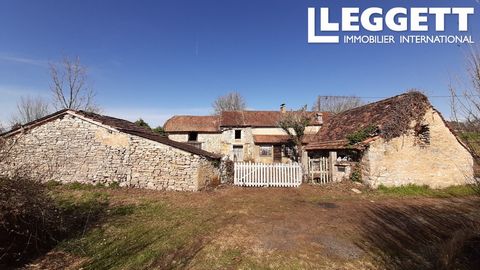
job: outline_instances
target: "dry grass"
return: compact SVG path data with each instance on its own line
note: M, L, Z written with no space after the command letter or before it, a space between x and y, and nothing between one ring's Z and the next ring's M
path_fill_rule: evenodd
M374 239L366 237L365 232L369 230L379 236L390 231L378 231L379 226L365 226L365 219L374 215L376 224L382 224L382 216L373 213L384 213L377 209L395 209L399 207L421 208L454 206L445 208L450 219L461 209L462 216L477 220L477 201L473 197L451 198L401 197L369 192L355 194L349 190L354 187L367 191L352 183L319 187L304 185L297 189L249 189L228 187L209 192L183 193L89 187L54 187L55 192L63 198L80 198L92 193L100 193L109 198L110 204L107 218L82 236L62 242L55 251L68 254L68 265L80 265L85 269L297 269L384 269L390 261L384 260L376 250L382 247ZM33 263L36 268L48 267L52 257L48 255ZM448 231L449 226L443 226L441 235ZM415 217L415 211L410 211L408 216Z

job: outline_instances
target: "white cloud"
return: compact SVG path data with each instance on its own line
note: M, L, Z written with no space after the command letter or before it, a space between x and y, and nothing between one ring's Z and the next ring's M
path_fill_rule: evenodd
M211 108L145 108L122 108L108 107L102 109L102 114L127 120L131 121L135 121L141 118L147 122L150 126L155 127L161 125L163 125L166 120L175 115L207 115L212 113Z
M47 67L48 65L48 61L30 58L25 57L21 57L12 55L4 54L0 54L0 61L12 62L17 63L30 65L42 67Z

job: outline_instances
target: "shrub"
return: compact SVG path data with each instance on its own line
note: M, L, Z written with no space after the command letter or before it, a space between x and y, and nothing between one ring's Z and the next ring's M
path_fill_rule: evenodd
M33 254L37 254L47 247L50 246L56 242L55 236L63 233L65 230L62 226L60 212L53 201L48 195L45 186L38 182L23 177L19 177L14 179L0 178L0 264L5 263L10 265L19 262Z
M354 182L362 182L362 176L361 169L359 165L355 165L352 170L352 171L350 175L350 180Z
M84 230L101 216L106 208L107 202L105 198L101 196L82 197L76 200L59 200L52 198L49 194L49 189L54 188L51 184L48 186L39 182L26 177L18 176L11 178L0 177L0 268L8 266L18 266L32 258L47 251L61 240L79 231Z
M349 142L349 145L354 145L363 141L375 135L377 131L377 127L373 125L370 125L357 131L347 135L346 137Z

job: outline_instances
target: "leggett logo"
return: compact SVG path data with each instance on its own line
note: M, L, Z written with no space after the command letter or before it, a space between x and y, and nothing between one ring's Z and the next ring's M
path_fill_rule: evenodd
M334 22L330 21L329 12L329 8L321 7L319 13L319 25L318 31L322 34L317 36L317 9L313 7L308 7L308 43L340 43L340 37L342 36L343 43L369 43L373 44L400 43L474 43L472 39L471 35L461 35L460 33L468 31L469 25L469 16L473 15L475 11L473 7L415 7L409 8L399 7L395 7L385 11L379 7L371 7L362 11L357 7L344 7L341 11L341 22ZM347 32L358 32L362 29L371 32L381 32L385 30L389 30L393 32L408 32L408 35L356 35L344 34ZM454 16L457 22L456 28L459 34L447 35L439 34L445 31L445 24L447 16ZM422 35L417 33L432 31L434 29L434 34L428 35Z

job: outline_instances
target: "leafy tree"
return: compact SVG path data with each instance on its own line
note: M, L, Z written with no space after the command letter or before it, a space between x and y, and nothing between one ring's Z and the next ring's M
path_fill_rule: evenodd
M161 135L165 135L166 134L164 128L161 126L159 126L153 129L152 130L152 131Z

